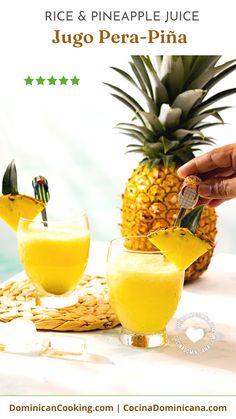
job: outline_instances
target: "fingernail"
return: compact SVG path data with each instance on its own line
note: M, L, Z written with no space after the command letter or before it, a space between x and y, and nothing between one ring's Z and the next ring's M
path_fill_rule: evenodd
M210 196L211 192L211 185L205 183L201 183L199 186L199 195L202 196Z
M182 178L186 176L183 176L182 173L182 167L178 169L177 172L178 176Z

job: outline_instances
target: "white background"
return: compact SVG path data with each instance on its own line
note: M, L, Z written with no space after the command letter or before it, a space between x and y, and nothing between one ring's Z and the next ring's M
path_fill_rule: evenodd
M179 1L177 7L174 1L157 2L152 0L147 3L134 1L120 2L115 5L108 0L79 2L75 1L45 1L35 2L24 0L20 2L7 1L1 8L2 20L0 30L1 42L0 95L0 179L10 159L15 158L18 170L20 192L32 195L31 179L40 173L48 178L51 192L51 210L59 213L62 207L85 207L90 216L92 239L109 240L120 234L118 224L120 220L121 194L124 189L126 181L139 161L138 156L125 155L125 147L128 142L128 138L117 133L113 127L119 122L129 122L131 117L127 108L109 95L109 89L101 83L107 81L127 89L131 88L116 74L108 66L116 66L129 70L128 61L131 54L222 54L224 61L235 57L232 35L234 25L233 2L225 0L224 5L217 6L201 0L197 2ZM86 12L92 9L111 10L161 10L163 14L167 10L200 10L200 22L186 22L166 24L157 22L125 23L56 22L44 22L44 10L82 10ZM109 29L115 33L132 32L144 33L148 29L171 29L179 33L185 32L190 40L187 45L170 45L157 43L153 45L137 44L114 45L110 43L103 45L92 44L79 48L73 48L70 44L54 45L51 41L54 29L60 29L66 33L90 32L94 34L100 29ZM235 237L236 231L234 216L236 202L232 201L219 208L218 239L216 252L236 252ZM2 275L9 275L9 268L13 271L19 270L15 234L1 222L0 227L1 246L0 255ZM236 141L235 108L223 113L225 121L229 124L212 130L209 134L216 137L218 146ZM80 80L79 86L26 86L24 80L29 75L34 78L41 76L48 78L52 75L57 78L78 76ZM216 88L221 90L236 86L236 74L232 74ZM236 105L236 95L225 100L226 105Z

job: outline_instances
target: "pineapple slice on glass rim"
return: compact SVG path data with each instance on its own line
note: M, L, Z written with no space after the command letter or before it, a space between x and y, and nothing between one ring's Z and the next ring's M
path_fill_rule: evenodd
M180 227L177 226L165 228L161 228L158 230L149 234L148 237L152 244L158 248L166 257L169 261L173 263L181 270L186 269L196 260L205 253L212 248L211 242L202 237L197 236L195 232L204 206L200 206L189 212L182 220Z
M45 208L45 204L41 201L32 197L25 195L19 194L17 186L17 177L16 166L13 160L8 166L4 175L2 183L2 191L3 195L0 198L0 217L15 231L17 230L18 224L21 217L30 219L34 219Z

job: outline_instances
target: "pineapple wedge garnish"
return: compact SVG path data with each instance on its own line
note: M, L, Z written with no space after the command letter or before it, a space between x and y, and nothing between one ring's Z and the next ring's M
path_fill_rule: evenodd
M171 227L167 228L163 228L153 233L148 236L149 240L165 255L167 259L175 264L180 270L184 270L194 262L199 257L205 253L212 248L211 244L207 241L202 239L191 232L188 228L176 227Z
M15 164L13 160L7 168L3 178L2 189L3 194L0 198L0 216L13 230L17 231L18 222L21 217L29 219L33 219L45 208L45 204L42 202L29 196L20 194L18 193L17 184L17 174Z
M199 223L204 206L202 205L195 208L185 215L181 221L180 227L174 226L175 227L162 228L155 232L151 233L148 237L152 244L156 246L166 257L170 261L172 262L181 270L188 268L193 262L213 247L211 243L195 234Z
M0 196L0 217L15 231L17 230L18 222L21 217L33 220L45 207L44 203L38 200L26 195L18 194L16 195L9 194Z

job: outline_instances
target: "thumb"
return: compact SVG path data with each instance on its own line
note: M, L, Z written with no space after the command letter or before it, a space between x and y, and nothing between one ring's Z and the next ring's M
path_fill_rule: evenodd
M199 196L204 197L216 199L228 199L236 197L236 177L231 177L233 178L213 178L208 180L204 182L199 185Z

